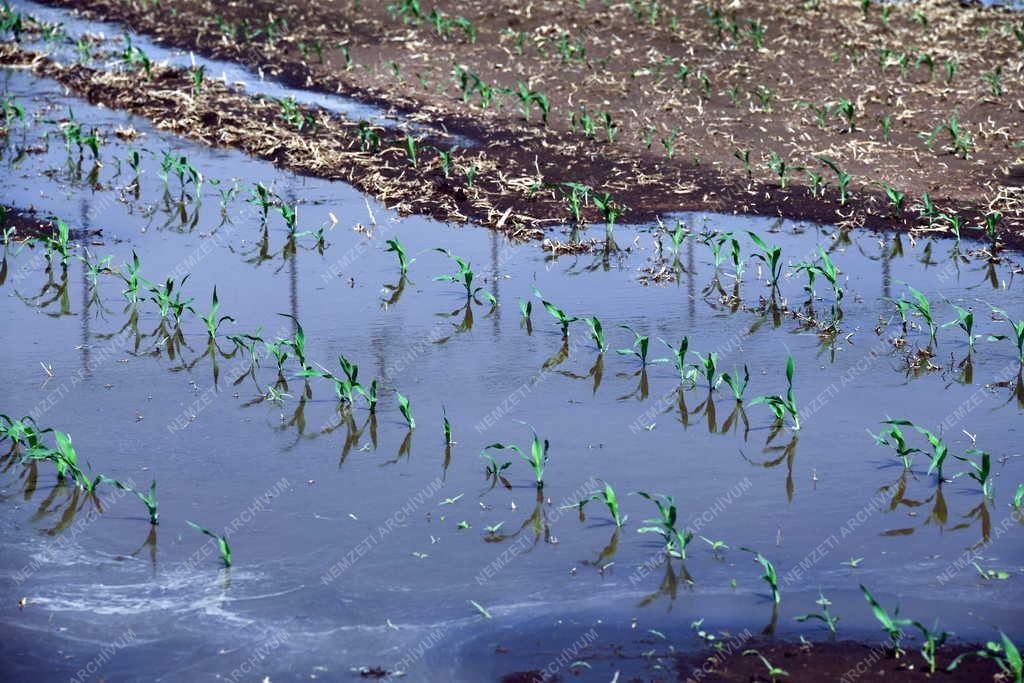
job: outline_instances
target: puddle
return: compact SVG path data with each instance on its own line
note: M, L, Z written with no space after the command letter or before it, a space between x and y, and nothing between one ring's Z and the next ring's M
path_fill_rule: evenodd
M27 0L16 0L10 4L14 10L27 14L43 22L62 25L67 40L48 40L22 41L26 48L42 52L63 63L73 63L80 60L75 44L83 36L99 37L117 46L116 50L123 50L124 36L128 36L134 46L142 50L153 63L163 63L186 69L203 66L207 77L224 80L237 87L241 85L248 94L276 99L289 99L306 106L317 107L355 121L366 120L372 124L388 128L407 128L424 133L447 138L464 147L472 147L473 141L463 136L449 135L429 125L407 119L373 105L344 96L292 88L236 63L224 60L209 59L200 55L161 45L145 35L126 30L121 24L83 19L71 10L43 5ZM91 61L88 65L96 68L109 69L120 68L118 59L107 62Z
M57 214L75 227L103 230L78 248L122 264L135 251L149 280L189 274L185 292L205 314L215 285L227 323L211 349L203 324L187 313L178 339L149 301L126 307L120 279L102 274L95 288L82 261L48 274L39 249L8 250L0 307L6 346L0 365L7 415L37 414L39 423L69 432L87 469L145 486L157 479L161 524L153 531L138 500L107 487L103 511L56 484L52 468L1 463L0 581L5 595L28 598L23 610L9 600L0 615L7 636L0 654L4 670L38 680L64 679L103 656L103 675L112 680L203 680L245 671L237 680L343 679L357 666L406 669L410 680L475 681L548 662L594 627L599 648L621 643L629 653L650 650L648 629L660 630L677 649L698 646L689 623L703 617L708 630L761 630L774 616L760 568L741 547L755 548L775 562L782 590L776 633L822 635L822 628L793 623L792 616L814 610L819 589L832 599L846 637L879 635L856 584L867 584L885 605L972 639L990 638L998 628L1022 638L1020 566L1024 541L1009 501L1024 476L1017 360L1011 343L979 340L968 373L966 337L953 326L940 330L934 371L914 371L886 339L899 324L874 332L908 282L926 294L944 323L954 316L948 301L975 308L978 333L1007 333L987 315L985 301L1020 316L1024 301L1011 264L956 260L952 243L753 218L680 215L689 228L734 231L748 260L734 311L728 258L716 281L710 248L688 238L678 256L684 271L674 283L642 285L643 272L670 263L669 240L651 226L621 226L615 237L629 252L551 258L534 244L512 245L494 232L395 215L345 185L291 175L230 150L210 149L164 135L141 119L65 97L58 86L21 72L2 71L2 86L42 119L64 117L69 105L83 126L107 132L98 165L67 151L54 123L18 127L3 141L1 202ZM782 247L788 268L824 247L841 270L843 330L832 346L794 318L757 312L768 290L747 229ZM340 421L333 391L325 380L297 380L292 359L281 401L260 400L277 376L272 357L254 371L223 335L262 329L267 336L295 331L283 312L301 320L309 357L337 373L339 351L360 366L360 381L379 379L380 406L373 421L359 399L349 421ZM954 454L976 445L993 453L994 502L965 476L938 487L919 454L909 475L870 435L888 415L942 430ZM738 406L725 385L709 400L706 385L683 392L671 362L647 366L617 352L633 342L624 324L652 337L652 357L668 356L658 337L718 355L719 371L749 366L747 401ZM672 493L687 526L730 547L716 556L699 537L690 545L685 570L659 562L659 542L637 530L656 510L630 491ZM521 419L551 441L543 495L538 501L530 468L517 459L505 473L512 490L488 482L479 452L494 441L530 445ZM570 315L598 315L612 349L600 358L582 323L573 323L567 355L555 321L534 301L531 331L522 323L518 305L535 287ZM321 252L308 234L290 244L282 217L272 211L265 233L245 189L258 181L298 207L298 230L313 230L338 218ZM752 397L784 391L786 352L792 353L803 429L773 432L771 412ZM456 285L432 279L453 269L437 246L466 258L500 305L470 304ZM613 484L628 520L619 533L595 502L582 522L571 505L601 479ZM201 202L158 176L167 149L184 154L205 177ZM215 547L185 522L231 532L232 568L221 568ZM404 282L384 242L394 236L415 259ZM1011 571L1012 579L983 581L964 558L973 546L983 567ZM783 277L780 295L802 312L804 277ZM418 427L410 434L394 398L395 389L409 397ZM126 161L129 145L142 153L138 190ZM829 286L818 278L815 311L829 310ZM220 194L235 178L244 188L221 209ZM446 454L441 407L457 441ZM143 133L131 143L109 133L119 126ZM927 333L911 331L907 346L926 345ZM949 458L947 476L967 468Z

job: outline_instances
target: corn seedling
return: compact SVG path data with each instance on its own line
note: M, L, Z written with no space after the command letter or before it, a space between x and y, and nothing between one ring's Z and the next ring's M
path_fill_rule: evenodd
M435 248L435 251L441 252L447 256L457 264L458 270L455 274L447 274L435 277L434 281L445 281L460 284L464 287L466 293L467 299L474 299L479 295L492 304L492 306L497 304L497 300L492 293L482 287L473 287L474 273L467 262L460 257L443 248Z
M167 278L163 286L151 285L148 290L152 296L148 298L158 306L161 316L165 319L173 315L175 322L179 321L184 311L189 309L193 299L182 300L181 291L190 275L186 275L178 286L171 277Z
M957 318L941 325L943 328L955 325L963 331L967 338L969 349L973 350L975 340L982 336L973 334L973 329L974 317L972 311L955 304L951 304L957 313Z
M118 488L127 492L132 493L137 496L142 503L146 506L148 512L151 525L157 525L159 516L158 509L158 503L156 497L156 482L154 478L148 490L145 494L117 480L104 478L106 481Z
M608 348L605 338L602 325L599 319L595 316L582 319L590 327L591 336L598 348L599 353L604 353ZM523 314L528 318L528 312Z
M449 178L451 170L451 157L458 148L457 144L447 150L443 150L434 146L435 151L438 153L441 166L445 178Z
M885 424L911 427L927 438L933 450L929 455L931 463L927 472L930 476L936 470L940 481L943 476L943 467L945 460L949 453L948 447L942 439L929 430L919 426L906 419L886 419Z
M1002 74L1003 70L1001 66L997 66L992 72L983 75L982 79L989 87L992 93L996 97L1001 97L1004 91L1002 83Z
M788 166L785 160L780 157L774 150L769 150L770 157L769 162L770 169L774 171L779 178L780 184L780 188L784 189L786 186L786 175Z
M898 190L887 183L883 183L882 186L887 196L893 205L894 209L894 216L899 217L902 213L905 197L905 193Z
M136 69L140 67L145 71L147 80L151 80L151 76L152 62L144 52L133 45L130 35L126 33L124 35L125 47L121 54L121 62L128 67L132 69Z
M56 226L55 234L46 237L46 250L45 255L48 265L52 265L52 262L55 257L59 257L59 262L63 269L66 270L70 254L69 244L70 236L70 231L68 225L62 220L55 217L50 217Z
M758 651L753 649L744 651L743 656L757 656L766 668L768 672L767 674L771 682L774 683L781 677L788 677L788 672L771 664L769 660Z
M776 605L780 603L780 595L777 578L777 573L772 562L760 553L749 548L743 547L739 547L741 551L752 553L755 561L759 563L764 571L761 579L769 585L771 592L772 600Z
M712 540L702 535L698 537L709 545L712 553L717 556L723 550L729 549L729 546L725 542L718 540Z
M13 97L5 95L0 102L0 111L3 115L5 127L9 127L12 120L16 119L24 123L25 108Z
M291 339L280 339L278 343L291 349L299 363L302 370L308 370L310 366L308 365L305 354L305 343L306 339L303 327L295 316L288 314L279 313L278 315L288 318L292 320L296 329Z
M580 320L580 318L567 316L564 311L544 299L540 292L534 286L533 290L534 294L540 299L542 304L549 314L557 320L561 328L561 332L563 339L568 339L569 333L569 325Z
M821 613L811 613L802 615L795 617L795 620L802 623L814 619L818 620L824 623L832 634L836 634L836 625L840 618L831 615L829 609L832 603L819 590L819 598L814 602L822 608Z
M405 419L409 430L415 429L415 420L413 416L408 398L406 397L396 390L395 393L399 406L400 412Z
M840 205L845 205L850 196L847 190L849 183L852 179L851 175L841 170L836 163L836 162L827 157L817 157L836 174L837 184L840 194Z
M613 235L615 222L617 218L623 210L623 207L612 199L608 192L600 194L595 193L593 200L596 207L600 210L605 221L606 229L606 240L609 245L614 244Z
M706 357L696 351L692 352L699 359L699 364L694 367L698 370L702 370L706 381L708 382L709 392L716 390L722 379L721 377L716 377L717 369L717 352L710 352Z
M230 567L232 563L232 557L230 547L228 543L227 537L215 533L190 521L187 521L188 525L201 533L211 537L217 542L218 548L223 562L226 567Z
M849 99L841 98L836 106L836 112L842 116L846 120L847 128L847 132L854 132L855 128L855 120L856 112L854 104Z
M615 523L616 527L622 527L627 518L620 515L619 504L615 493L612 487L604 481L604 487L603 491L596 492L578 502L577 506L582 517L586 505L590 502L596 501L606 505Z
M93 288L97 288L99 275L110 274L114 272L109 266L113 258L113 254L102 258L98 261L93 260L93 256L90 251L86 248L83 255L77 256L82 262L86 271L86 275L90 282Z
M678 135L678 127L673 127L672 131L666 136L661 139L661 143L665 149L666 155L670 161L673 159L675 151L675 142Z
M993 245L997 243L998 237L998 231L997 227L1002 218L1002 214L997 211L991 211L984 215L985 226L984 227L985 233L987 237Z
M870 606L875 617L881 624L884 632L888 635L891 654L897 657L902 653L901 645L903 634L901 627L912 623L909 619L897 619L899 612L898 606L892 616L881 606L866 587L861 584L860 588Z
M203 322L206 326L209 337L215 338L218 330L221 324L226 321L236 322L234 318L230 316L221 316L218 320L217 315L219 308L219 302L217 294L216 285L213 290L211 304L211 310L209 314L204 316L192 309Z
M512 465L512 461L509 460L499 464L491 455L485 452L481 452L480 456L489 462L485 467L486 476L496 485L500 478L504 483L504 479L501 473Z
M721 381L728 385L732 389L736 401L741 403L749 381L749 370L745 363L743 377L741 381L737 371L734 367L732 374L725 372L721 374Z
M921 453L920 449L907 446L905 437L897 425L890 425L889 430L881 430L878 435L872 434L869 429L868 432L875 440L877 444L893 448L901 460L905 469L910 470L912 463L912 457L914 453Z
M443 429L445 444L447 445L451 445L455 443L452 438L452 431L450 422L447 417L445 406L442 406Z
M782 261L782 247L774 246L769 247L759 236L752 232L748 231L748 234L753 242L761 249L761 253L755 253L751 256L760 260L765 264L769 271L771 288L773 292L778 290L779 283L782 273L783 262Z
M986 643L985 649L970 653L965 653L955 658L947 667L946 671L953 671L962 661L965 657L974 656L994 660L1007 679L1017 683L1024 681L1024 661L1018 648L1005 633L1000 632L1001 643L990 641Z
M367 121L363 120L358 123L357 135L360 142L360 146L363 151L368 151L375 154L379 151L381 145L380 136L376 131L372 129Z
M747 149L748 150L738 150L734 151L733 156L739 160L743 164L744 170L749 179L752 177L752 165L750 159L751 150Z
M668 556L685 560L687 547L694 537L693 532L686 529L682 530L676 529L677 517L677 508L671 496L663 494L651 494L637 490L636 494L654 503L658 509L659 517L645 520L644 524L653 525L639 528L638 533L656 533L664 539L664 549Z
M992 487L993 483L991 477L992 472L991 467L991 455L982 449L972 448L966 451L964 456L953 456L958 460L965 462L970 466L971 471L959 473L953 477L967 476L975 481L981 486L982 490L983 496L991 499L993 496ZM970 457L975 455L980 456L980 460L976 462Z
M771 409L777 420L781 422L786 414L788 413L793 423L793 431L800 430L799 410L795 400L793 389L794 363L791 353L787 358L786 374L788 386L786 396L774 395L759 396L752 401L750 405L765 404Z
M1001 315L1013 330L1013 336L1003 335L991 335L988 337L989 341L1000 341L1008 339L1016 344L1018 359L1023 366L1024 364L1024 318L1015 322L1005 310L993 307L992 312Z
M617 353L621 355L629 355L634 356L640 360L641 365L645 367L648 363L662 362L666 359L654 359L649 362L647 358L650 340L649 336L639 334L633 328L628 325L620 325L618 326L629 331L634 335L634 340L631 348L625 349L618 349Z
M944 133L948 133L952 150L955 155L961 155L965 160L969 158L972 147L972 140L970 134L963 130L959 122L957 113L953 113L946 123L939 124L927 135L922 134L928 149L932 150L935 142L939 136Z
M542 489L544 485L543 479L544 469L548 459L549 443L547 439L541 440L534 428L530 426L531 431L533 436L529 456L515 444L492 443L481 451L481 456L485 456L487 450L494 449L515 451L532 469L534 474L536 489ZM492 458L490 463L495 464Z
M658 339L673 353L673 361L679 375L680 383L689 383L693 384L695 380L695 371L692 366L686 363L686 356L688 352L689 341L687 335L681 338L678 346L674 346L663 339Z
M415 259L408 259L404 247L398 238L395 238L386 240L386 252L392 252L396 253L402 275L406 274L409 266Z
M905 332L908 321L908 313L916 313L924 320L928 327L930 341L935 341L938 327L932 314L930 304L927 298L923 293L908 285L907 287L911 295L911 299L887 297L883 299L894 305L901 319L901 323Z

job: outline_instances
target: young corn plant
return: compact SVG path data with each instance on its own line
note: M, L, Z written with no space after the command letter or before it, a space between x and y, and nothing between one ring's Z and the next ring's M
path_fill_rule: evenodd
M777 573L773 563L760 553L749 548L743 547L739 547L741 551L752 553L755 561L759 563L764 571L761 579L769 585L773 602L777 605L781 599L777 577Z
M904 435L897 425L890 425L889 430L881 430L878 435L872 434L869 429L868 432L875 440L876 444L893 448L903 464L905 470L909 470L912 465L914 453L921 453L920 449L908 446Z
M435 277L434 281L445 281L460 284L464 287L467 299L476 299L479 295L495 306L497 301L493 294L484 288L473 286L474 273L468 262L444 248L435 248L435 250L446 255L450 259L456 263L458 270L455 274L447 274Z
M928 328L930 342L936 341L938 326L932 313L930 302L923 293L911 286L906 286L912 298L908 299L903 297L897 298L887 297L886 300L895 305L905 331L908 320L907 313L917 313L924 321Z
M227 536L217 534L201 526L190 521L187 521L188 525L199 532L213 538L217 543L221 558L226 568L232 566L232 556Z
M1017 683L1024 681L1024 661L1018 648L1005 633L1000 631L1001 643L990 641L986 643L985 649L962 654L955 658L947 667L946 671L954 671L967 656L975 656L995 661L1007 680Z
M847 189L849 184L852 179L851 175L841 170L836 162L827 157L821 156L817 158L831 169L835 173L837 181L837 185L840 195L840 205L845 205L851 196Z
M591 336L597 346L599 353L604 353L608 349L602 325L599 319L595 316L582 319L590 328ZM524 316L528 317L529 312L524 312Z
M156 483L155 478L151 483L150 487L146 493L136 490L125 484L115 479L104 478L104 480L120 489L137 496L147 509L151 525L158 525L159 514L158 509L158 503L156 497Z
M975 341L982 336L973 334L974 324L974 316L972 311L955 304L951 304L957 313L957 318L946 323L941 326L943 328L955 325L964 332L967 338L968 346L969 350L973 351Z
M722 380L722 376L717 376L717 352L709 352L706 357L694 350L693 354L698 358L699 364L693 366L694 376L696 376L697 371L703 371L704 377L708 384L709 392L716 390Z
M892 186L884 182L882 186L886 194L893 206L893 216L897 218L901 216L905 199L905 193L898 190Z
M406 397L396 390L395 392L401 414L405 419L409 430L415 429L416 424L413 416L408 398Z
M750 405L756 405L762 403L767 404L779 422L783 420L785 415L789 414L793 424L792 429L797 432L800 428L799 410L795 400L793 389L794 363L791 353L787 360L786 373L788 388L785 396L773 395L759 396L752 401Z
M140 259L133 249L131 262L118 269L118 275L125 283L126 289L122 291L122 295L131 303L135 303L138 299L139 282L144 280L138 276L141 269Z
M1000 308L992 307L992 312L1001 315L1010 326L1013 331L1013 336L1005 335L991 335L988 337L989 341L997 341L1010 340L1015 344L1017 351L1018 359L1023 366L1024 364L1024 318L1015 322L1006 311Z
M944 463L949 453L948 446L941 438L929 430L917 425L910 421L905 419L887 419L883 423L894 426L906 426L914 429L924 436L928 440L933 452L927 455L931 458L931 463L926 474L930 475L935 471L940 481L943 477L943 469Z
M230 316L222 316L218 319L217 314L219 310L219 302L217 294L216 285L212 294L211 309L210 313L204 316L193 309L195 308L189 307L204 323L207 329L208 334L211 339L216 337L220 325L227 321L235 322L234 318Z
M750 238L761 251L760 253L754 253L752 256L762 261L769 270L770 284L773 292L778 291L779 283L782 273L783 264L782 259L782 248L778 246L768 246L763 239L753 232L747 231Z
M610 246L614 246L614 239L613 235L615 222L624 208L618 203L611 198L610 194L606 192L601 194L595 194L593 200L596 207L600 210L605 221L606 231L606 243Z
M749 371L747 365L744 363L742 380L739 378L738 371L734 368L731 374L727 372L721 373L721 381L728 385L733 392L735 400L739 403L743 401L743 397L749 382Z
M542 440L531 425L532 438L529 455L527 454L515 444L494 443L487 446L481 451L481 456L485 456L487 451L492 449L501 450L510 450L515 452L533 469L536 489L542 489L544 485L543 476L548 457L549 443L547 439Z
M149 299L157 305L162 319L166 319L172 316L177 324L185 310L191 310L190 305L193 299L182 300L181 291L191 274L184 277L178 286L171 277L167 277L163 286L151 285L148 289L151 295Z
M386 252L392 252L396 253L400 268L400 271L403 276L407 273L408 268L415 260L415 258L411 259L407 257L405 249L398 237L386 240Z
M911 624L921 631L923 641L921 651L922 657L929 666L929 673L935 674L937 666L937 650L946 642L947 638L954 634L944 631L938 631L938 620L936 620L930 630L919 621L912 621Z
M819 598L814 602L821 607L822 611L818 613L809 613L795 617L795 620L802 623L813 619L818 620L825 624L833 636L836 634L836 626L839 618L830 614L829 608L832 603L819 590Z
M572 317L566 315L564 311L553 304L545 300L539 291L534 286L533 291L536 297L541 300L541 303L551 316L554 317L560 326L563 339L567 340L569 336L569 325L580 320L580 318L574 316Z
M668 556L684 560L686 559L686 548L694 537L694 533L687 529L680 530L676 527L678 512L672 497L664 494L651 494L637 490L636 494L654 503L658 509L659 517L645 520L644 524L652 525L639 528L638 533L655 533L661 536L664 541L664 550Z
M892 616L882 607L865 586L861 584L860 588L870 606L875 617L881 624L884 632L889 636L889 653L898 658L903 651L901 645L903 637L902 627L911 624L911 620L898 618L899 608L897 607Z
M604 481L604 490L596 492L581 500L577 504L582 519L585 506L591 502L596 502L603 503L608 509L617 527L621 528L624 524L627 518L620 514L619 504L615 493L612 487Z
M618 326L629 331L634 335L634 339L632 347L627 349L618 349L617 353L621 355L627 355L634 356L640 360L642 366L645 367L649 362L654 363L663 361L666 359L655 359L648 361L648 355L650 339L649 336L641 335L628 325L620 325Z
M673 361L679 376L681 384L689 383L691 385L695 383L696 372L692 365L686 363L686 358L688 351L689 341L687 336L683 336L678 345L674 346L663 339L659 339L673 354Z
M46 248L45 257L49 267L52 263L54 259L59 257L59 263L65 271L71 255L69 246L70 240L70 230L67 224L62 220L55 217L51 217L51 221L55 222L56 228L55 233L46 237Z
M743 656L757 656L767 670L767 674L771 683L777 683L777 680L781 677L788 677L788 672L782 668L774 666L766 657L757 650L753 649L743 651Z
M953 455L956 459L967 463L972 471L957 473L954 478L958 478L962 476L966 476L974 480L981 486L982 491L984 498L993 499L993 483L991 477L992 473L991 462L991 455L982 449L972 448L966 451L964 456ZM975 455L980 456L979 461L975 461L970 457Z

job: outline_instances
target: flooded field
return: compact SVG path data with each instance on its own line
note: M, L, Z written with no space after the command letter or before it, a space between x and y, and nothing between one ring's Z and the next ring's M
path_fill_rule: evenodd
M0 204L59 218L72 228L63 265L60 238L7 241L0 272L5 430L0 485L1 670L6 680L343 680L484 681L529 671L538 680L683 680L713 639L735 655L765 638L828 640L827 620L801 620L826 595L840 637L878 646L887 641L861 587L889 611L951 633L951 644L1024 637L1020 497L1024 403L1019 326L1024 310L1019 253L989 259L979 243L745 216L681 213L644 225L615 225L613 245L602 226L549 228L551 242L513 242L494 231L399 214L342 183L295 175L232 150L200 146L154 129L146 119L93 105L24 70L2 69L0 90L26 109L2 140ZM65 137L69 120L103 133L98 153ZM31 416L47 447L33 450L11 423ZM906 644L919 666L920 632L907 625ZM82 477L61 470L71 440Z

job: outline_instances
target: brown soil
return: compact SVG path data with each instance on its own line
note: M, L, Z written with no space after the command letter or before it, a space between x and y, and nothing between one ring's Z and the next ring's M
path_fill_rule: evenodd
M426 169L401 168L402 150L383 160L404 184L427 190L421 202L400 195L404 208L453 219L461 215L494 226L509 207L513 212L501 225L530 228L569 215L557 192L546 188L530 196L534 183L581 182L631 207L624 220L643 221L660 212L691 209L768 214L871 227L929 228L910 208L926 191L941 212L959 212L971 227L985 211L1001 211L1003 239L1012 244L1024 241L1024 103L1024 65L1013 27L1021 24L1021 14L937 0L893 7L886 23L877 4L865 18L854 0L833 0L814 10L799 3L758 3L739 0L720 6L722 29L713 26L704 3L637 19L629 4L495 2L481 0L420 2L423 19L406 22L387 11L388 2L246 3L183 0L130 4L108 0L54 0L89 15L125 23L165 43L244 63L295 86L345 94L395 107L477 140L480 145L455 155L457 167L479 164L478 191L467 192L461 177L439 183L435 155ZM536 107L524 123L515 95L496 92L486 109L477 91L466 102L451 73L455 62L493 88L515 88L520 80L551 102L550 129L541 125ZM930 151L920 137L955 113L972 140L967 160L953 153L943 133ZM807 172L791 171L785 190L766 162L772 149L792 168L803 165L830 183L822 198L809 194ZM449 17L467 16L477 33L473 43L457 28L440 37L427 16L435 8ZM852 176L853 199L840 207L835 176L818 159L827 155ZM594 139L570 130L568 116L582 105L599 125ZM904 215L895 218L881 183L906 193ZM834 107L822 127L804 101ZM833 105L844 98L853 103L854 130ZM733 152L749 149L754 176L749 180ZM619 133L610 143L598 115L607 111ZM999 97L983 78L1001 68ZM678 130L671 161L660 141ZM884 139L879 120L891 114L891 142ZM346 43L354 65L347 70L338 43ZM890 50L892 66L881 69L880 49ZM955 78L947 82L946 61L959 63ZM763 108L756 94L763 86L773 93ZM764 27L762 47L755 47L755 25ZM162 104L187 105L180 93ZM584 216L599 221L597 209L590 205ZM682 64L690 71L685 79L677 78ZM317 134L308 136L308 145L319 145ZM273 21L272 42L264 29ZM706 93L700 76L711 79ZM381 167L381 159L360 166Z
M587 680L616 680L620 683L662 682L711 683L771 682L766 666L757 656L743 654L755 649L774 666L787 672L788 676L777 676L776 681L788 683L821 683L825 681L848 683L879 680L904 682L979 683L998 680L999 671L994 661L968 656L951 673L944 670L954 658L964 653L978 651L978 647L961 644L945 645L938 650L937 671L929 674L927 664L918 651L909 651L897 658L889 657L881 647L852 641L806 645L782 641L748 642L744 647L732 652L718 653L711 649L702 655L683 655L676 657L674 670L663 667L652 668L647 657L600 656L580 658L592 668L581 666L552 674L539 670L513 671L501 677L500 683L543 683L575 680L578 674Z
M943 646L939 648L936 674L929 674L927 664L918 651L910 651L897 659L887 656L880 646L848 641L833 643L816 643L809 647L794 643L773 641L750 644L743 651L757 650L774 666L786 671L789 676L776 679L790 683L818 683L822 681L841 681L848 683L859 681L940 681L944 683L980 683L993 680L999 669L992 661L968 656L952 673L944 670L955 657L966 652L975 652L980 648L964 645ZM713 653L703 660L680 661L677 670L680 681L732 682L769 681L766 667L757 656L743 656L741 652L715 659ZM698 678L697 670L707 675Z
M22 241L26 239L44 238L55 234L56 228L52 221L47 218L40 217L35 211L0 205L0 232L13 228L14 232L10 236L13 241ZM101 235L103 231L96 229L87 232L71 229L69 235L71 239L81 239L91 236Z

